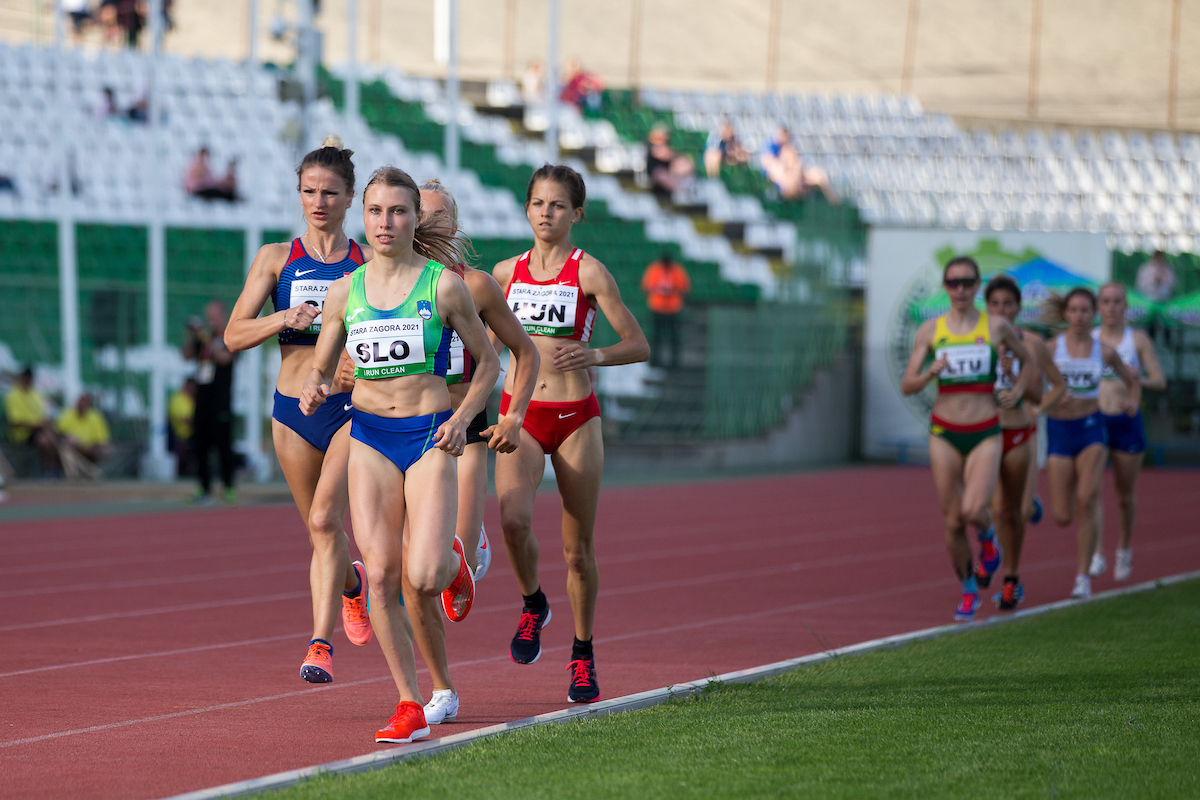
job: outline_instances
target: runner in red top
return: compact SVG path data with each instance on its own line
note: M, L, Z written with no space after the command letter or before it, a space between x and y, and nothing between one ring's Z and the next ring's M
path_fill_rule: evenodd
M509 652L516 663L531 664L541 656L540 631L552 616L538 577L538 543L531 530L534 498L544 472L545 454L550 454L563 504L561 531L567 568L567 585L575 631L568 699L573 702L593 702L600 697L591 642L598 578L594 547L594 528L604 462L599 407L587 368L646 361L650 347L632 314L622 302L615 281L602 264L570 243L571 226L582 219L586 188L580 175L568 167L546 165L535 172L528 187L525 207L536 241L530 252L497 264L492 274L505 291L508 302L538 347L542 359L532 400L523 422L520 447L513 453L496 455L496 484L506 548L524 599L524 609ZM597 307L622 340L609 348L587 348ZM514 390L514 374L509 371L500 411L502 420L515 411L509 396Z

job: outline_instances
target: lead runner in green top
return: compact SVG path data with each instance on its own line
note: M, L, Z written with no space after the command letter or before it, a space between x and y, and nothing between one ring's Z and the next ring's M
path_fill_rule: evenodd
M326 294L323 326L300 401L302 411L310 415L328 396L341 349L345 346L356 367L348 476L354 535L366 567L371 622L392 673L400 698L395 716L376 734L376 741L405 742L428 736L415 669L411 629L400 602L402 571L416 591L431 596L442 594L447 613L467 614L473 580L456 538L457 488L455 459L464 452L466 425L482 409L499 373L499 363L463 280L441 265L460 260L456 238L435 226L420 223L420 193L411 178L399 169L386 167L374 173L364 192L364 226L375 257L352 274L333 283ZM477 364L474 382L457 410L453 414L445 377L450 329L455 330ZM407 553L402 546L406 521L409 529Z

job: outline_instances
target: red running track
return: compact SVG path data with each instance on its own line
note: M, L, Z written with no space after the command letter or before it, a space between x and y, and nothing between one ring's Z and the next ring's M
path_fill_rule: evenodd
M377 644L357 648L335 634L335 684L311 687L297 677L310 632L307 538L294 507L271 506L0 524L0 629L8 658L0 667L0 770L5 798L59 797L140 798L159 797L373 752L373 731L392 714L396 695ZM610 698L948 622L959 595L945 555L931 480L923 468L856 468L758 479L605 490L596 541L602 580L595 637L601 696ZM534 519L542 546L542 579L556 616L544 633L544 657L532 666L515 666L506 652L522 602L502 552L481 584L471 616L450 629L449 648L463 707L457 722L433 728L443 735L565 708L571 628L562 559L555 541L559 508L556 494L541 494ZM1133 579L1144 580L1200 568L1200 494L1196 472L1147 472L1142 476ZM1061 599L1071 591L1075 537L1047 520L1029 531L1022 573L1028 606ZM499 530L494 498L486 516L489 530ZM1108 490L1107 519L1115 520L1116 508ZM1113 586L1108 575L1095 582L1098 591Z

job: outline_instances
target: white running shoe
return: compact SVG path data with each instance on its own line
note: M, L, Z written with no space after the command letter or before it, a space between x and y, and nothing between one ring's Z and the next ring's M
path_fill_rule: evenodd
M1130 549L1123 550L1117 549L1116 554L1115 563L1113 576L1116 581L1124 581L1128 580L1131 574L1132 566L1132 554Z
M435 690L432 695L432 699L424 707L424 712L427 724L432 725L454 720L458 714L459 702L457 694L451 690Z
M1088 575L1092 577L1097 577L1103 575L1106 571L1108 566L1105 558L1099 553L1095 553L1091 561L1088 571Z
M476 554L477 566L474 573L474 577L476 582L483 578L490 566L492 558L492 553L484 527L481 525L480 537L476 550Z
M1088 599L1091 595L1091 582L1089 576L1080 574L1076 576L1074 587L1070 597L1073 599Z

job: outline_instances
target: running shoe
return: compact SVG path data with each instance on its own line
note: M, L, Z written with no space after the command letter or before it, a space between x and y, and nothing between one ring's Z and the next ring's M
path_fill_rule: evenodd
M454 536L453 548L460 558L460 564L457 576L447 589L442 592L442 605L448 619L453 622L462 621L468 614L472 607L474 595L474 578L466 561L462 542L460 537Z
M216 500L208 493L198 489L189 499L189 503L196 506L211 506L216 504Z
M979 536L980 550L980 555L978 567L976 571L976 580L983 587L989 586L993 575L1000 566L1002 559L1002 550L996 540L993 526L989 528L986 533Z
M1080 574L1076 576L1073 590L1070 596L1073 599L1088 599L1091 595L1091 582L1089 576Z
M385 728L377 731L375 738L376 743L408 743L428 737L430 731L422 707L415 702L403 701L396 706L396 712L391 718Z
M309 646L308 652L300 671L301 679L311 683L329 683L333 682L332 665L332 647L327 643L314 639Z
M549 622L552 616L548 603L542 611L537 612L527 607L523 609L520 619L517 632L510 645L510 654L513 661L519 664L531 664L537 661L541 655L540 632Z
M1029 520L1031 524L1038 524L1043 519L1044 509L1039 497L1035 495L1033 498L1033 513Z
M1023 597L1023 585L1017 582L1006 580L1003 586L1002 592L995 595L994 599L999 610L1005 611L1014 610L1017 606Z
M228 505L235 505L237 502L237 493L235 489L231 487L226 487L223 493L224 502Z
M481 525L480 537L476 550L476 567L473 579L477 582L483 578L489 569L492 558L492 553L485 530Z
M368 613L367 590L365 568L362 562L356 561L352 565L358 576L360 583L360 591L356 597L350 598L343 595L342 617L345 634L351 643L361 646L368 644L372 639L373 631Z
M980 604L980 598L978 592L963 592L961 604L956 608L954 619L960 621L968 621L973 619Z
M1128 580L1131 575L1132 565L1132 554L1130 549L1123 550L1117 549L1116 554L1113 576L1116 581L1122 582Z
M597 701L600 693L596 676L594 656L578 656L567 665L567 669L573 672L568 694L568 701L578 703L589 703Z
M459 707L459 698L453 690L435 690L430 701L424 707L424 713L426 721L430 725L440 724L444 721L452 721L456 719Z
M1103 575L1107 569L1107 560L1099 553L1095 553L1092 558L1088 571L1088 575L1092 577L1097 577Z

